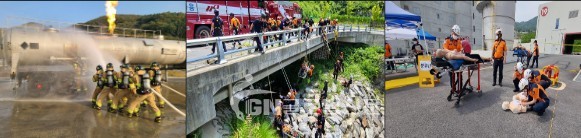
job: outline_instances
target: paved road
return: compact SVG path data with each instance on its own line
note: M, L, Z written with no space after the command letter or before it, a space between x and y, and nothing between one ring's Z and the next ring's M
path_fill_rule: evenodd
M87 94L80 94L75 96L63 95L59 98L53 97L59 94L51 94L41 97L36 97L21 91L15 96L10 86L10 82L4 81L0 81L0 123L0 137L185 137L185 118L169 107L161 109L164 117L161 123L153 123L154 113L148 108L142 111L140 117L129 118L116 114L112 114L106 111L107 107L105 107L100 111L91 108L90 96ZM185 111L185 97L171 91L164 87L162 94L173 104L184 113ZM170 87L185 95L185 78L170 78L166 84ZM91 90L95 86L90 86Z
M492 86L492 68L483 69L481 81L483 94L480 98L475 94L469 94L462 99L458 108L454 108L454 102L448 102L446 98L450 91L448 76L444 77L441 83L437 84L435 88L420 88L416 85L409 86L388 91L386 95L386 111L385 120L387 136L408 137L550 137L579 137L581 125L579 118L581 114L581 87L575 86L581 84L572 80L578 74L569 70L578 70L581 63L581 56L550 56L540 59L541 68L546 65L556 63L561 69L560 80L567 85L564 90L559 91L552 89L548 90L551 100L551 104L544 116L538 116L534 113L529 112L520 114L514 114L508 111L502 111L501 102L510 100L514 94L513 90L512 77L514 63L504 65L504 76L503 87ZM565 66L568 62L570 66Z

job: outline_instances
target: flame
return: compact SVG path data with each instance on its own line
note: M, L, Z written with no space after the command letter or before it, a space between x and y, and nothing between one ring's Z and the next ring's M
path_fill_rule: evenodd
M118 1L106 1L106 5L105 3L106 9L106 13L108 25L108 29L110 34L113 34L116 26L115 22L116 20L115 15L116 17L116 6L118 5Z

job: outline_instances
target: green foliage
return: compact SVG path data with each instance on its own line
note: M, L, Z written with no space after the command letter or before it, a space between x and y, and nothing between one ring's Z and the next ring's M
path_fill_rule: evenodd
M536 31L537 19L538 15L537 17L535 17L527 21L523 22L519 22L515 23L515 30L518 32L534 32Z
M382 14L384 5L383 1L295 1L301 8L303 17L313 17L317 20L322 17L329 17L329 16L333 19L338 19L340 23L363 24L367 24L371 23L376 24L383 24L384 18Z
M148 30L161 30L162 34L166 39L175 40L185 40L185 13L165 12L161 13L146 15L130 15L120 14L116 15L116 28L132 28ZM102 26L107 26L108 24L105 16L102 16L86 22L83 24ZM120 30L116 29L116 32L121 33ZM151 35L151 32L148 32L148 35Z
M380 73L380 68L383 57L384 49L382 46L370 46L362 44L339 43L339 47L340 51L344 52L345 56L344 65L344 71L339 74L342 78L348 78L353 74L354 80L369 81L373 81ZM340 82L335 82L332 74L334 70L334 65L338 51L333 49L332 52L333 55L332 58L325 60L311 60L310 63L315 65L315 69L313 75L314 80L311 80L318 83L318 88L322 89L324 85L324 81L327 80L329 81L329 87L334 83L337 87L337 92L341 92L343 89ZM307 84L301 84L302 87ZM331 48L335 48L333 45ZM307 83L304 80L303 83ZM334 93L330 93L331 96Z
M520 38L521 39L521 43L530 43L531 41L531 39L535 38L536 32L527 32L529 33L522 34Z
M231 118L231 120L228 125L234 132L232 137L235 138L276 138L278 137L276 131L276 130L272 125L268 117L264 116L255 116L250 120L239 120L239 119L235 117Z
M576 52L581 52L581 40L574 40L573 46L573 50L571 51Z

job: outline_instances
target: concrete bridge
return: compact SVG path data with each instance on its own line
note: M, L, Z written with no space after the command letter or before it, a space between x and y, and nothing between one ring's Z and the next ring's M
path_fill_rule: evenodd
M212 55L196 59L188 59L187 84L186 82L187 92L187 127L186 129L188 134L216 117L215 104L223 100L232 96L235 92L256 82L262 79L310 53L324 46L324 41L321 35L312 35L306 40L298 41L296 37L291 37L290 40L296 40L278 47L269 48L279 43L275 42L265 44L270 45L268 50L263 54L249 52L257 46L254 46L224 53L220 47L217 55ZM338 26L337 41L355 43L363 43L382 46L385 39L383 30L375 31L368 28L359 28L351 26ZM250 34L217 38L210 38L188 41L188 46L193 45L213 42L228 41L239 39L250 38L263 35L268 36L282 34L286 36L294 32L301 37L299 32L303 29L284 30L283 31L269 32L262 34ZM219 64L209 65L203 67L192 69L189 66L190 63L204 61L212 58L217 60ZM247 55L235 58L228 61L224 60L224 55L243 52L249 51ZM335 33L329 32L327 34L329 42L334 41ZM316 34L319 27L315 27L313 33ZM287 37L283 37L283 41L287 40Z

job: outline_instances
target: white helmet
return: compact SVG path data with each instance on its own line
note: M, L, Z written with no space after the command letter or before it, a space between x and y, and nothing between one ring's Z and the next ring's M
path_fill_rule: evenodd
M518 62L516 66L516 69L519 71L517 72L522 72L523 70L523 64L520 62Z
M460 27L458 25L454 25L452 28L452 30L455 34L459 35L460 33Z
M499 28L495 31L495 34L499 34L499 32L503 31Z
M530 78L531 76L532 70L530 69L526 69L523 74L525 74L522 76L526 79Z
M521 90L525 88L525 85L526 87L529 83L528 79L526 78L522 78L524 79L521 79L518 85L520 89Z

